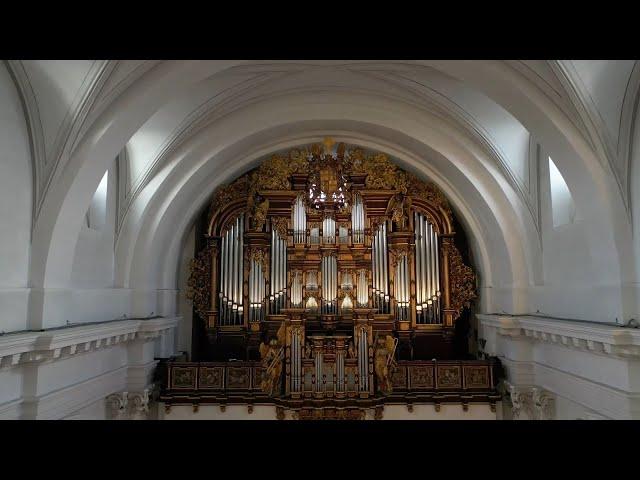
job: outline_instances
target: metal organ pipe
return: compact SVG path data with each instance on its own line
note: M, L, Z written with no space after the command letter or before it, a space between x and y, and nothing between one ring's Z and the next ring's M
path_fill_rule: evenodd
M294 243L305 243L306 239L306 213L303 201L302 196L298 196L295 203L293 211Z
M222 237L221 246L220 277L220 289L219 293L220 301L220 317L219 321L220 325L238 325L243 323L243 249L244 241L243 237L244 229L244 216L240 215L225 233ZM253 291L255 294L255 286Z
M439 314L439 286L440 282L439 267L439 252L437 231L424 215L416 213L415 229L416 239L416 298L417 302L416 311L416 322L421 323L440 323Z
M420 216L416 211L414 214L414 223L416 230L415 234L416 256L415 255L416 263L416 312L418 316L422 310L422 293L421 270L421 240L419 232L419 225L421 221Z
M387 257L388 259L387 250L386 223L383 223L382 234L382 251L383 277L383 289L385 297L385 301L389 301L388 276L388 264Z
M419 224L421 241L421 269L422 297L422 305L424 314L426 315L426 310L428 306L427 301L428 297L427 282L427 250L426 225L426 221L422 215L420 215L420 220Z
M352 210L352 231L353 243L359 244L364 243L364 210L362 200L359 194L354 195L354 204Z

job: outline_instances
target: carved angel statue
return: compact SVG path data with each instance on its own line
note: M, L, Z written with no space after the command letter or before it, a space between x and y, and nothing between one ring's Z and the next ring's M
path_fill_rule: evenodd
M269 209L269 200L265 198L262 202L258 202L250 196L248 202L249 211L251 216L251 229L254 231L262 231L264 225L266 221L268 209Z
M261 385L261 389L270 396L279 391L282 369L282 362L284 349L286 330L283 322L277 333L277 338L272 338L267 345L263 341L260 346L260 352L263 366L265 370L262 377Z
M390 200L385 214L390 215L393 225L395 231L406 231L409 227L409 214L411 205L411 201L410 197L402 193L396 193Z
M392 393L391 373L395 370L396 364L394 357L397 341L392 336L388 335L384 337L380 336L376 338L374 360L374 364L378 390L386 396Z

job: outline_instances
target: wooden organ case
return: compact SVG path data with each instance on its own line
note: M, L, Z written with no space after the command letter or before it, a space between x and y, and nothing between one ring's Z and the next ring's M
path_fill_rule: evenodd
M216 191L206 219L205 244L192 263L189 294L206 333L194 362L170 365L163 400L216 401L268 399L297 409L300 419L312 409L358 408L410 397L432 401L488 401L495 405L495 366L491 361L463 359L453 347L456 322L476 296L475 276L459 250L452 212L441 190L393 164L385 154L326 141L273 156L255 169ZM244 368L246 379L229 387L229 369L239 372ZM214 370L221 380L213 386L206 381Z

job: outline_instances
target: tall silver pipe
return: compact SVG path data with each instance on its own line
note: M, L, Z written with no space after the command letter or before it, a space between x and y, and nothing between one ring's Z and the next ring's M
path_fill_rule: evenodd
M376 252L376 238L374 234L372 241L372 247L371 245L372 253L372 284L374 295L377 289L377 278L376 257L377 253Z
M432 237L433 267L433 296L435 301L438 288L438 276L436 268L437 256L437 235L435 229L432 225Z
M431 245L430 224L425 225L426 238L427 260L426 284L427 288L427 295L426 297L428 305L431 299L432 283L432 276L431 253Z
M437 296L440 292L440 282L439 259L439 254L438 237L437 232L434 232L435 256L435 275L436 279L435 288Z
M420 226L421 246L421 271L422 293L421 295L422 299L423 309L426 308L427 293L427 244L425 232L425 219L421 216Z
M383 248L382 246L383 266L383 287L385 298L389 295L389 291L388 286L389 282L388 275L389 274L388 269L388 255L387 248L386 223L383 223L382 240Z
M235 276L235 294L234 301L237 308L241 303L240 299L241 295L240 289L241 265L241 228L242 222L240 221L240 217L238 217L237 221L236 238L236 248L235 269L236 267Z

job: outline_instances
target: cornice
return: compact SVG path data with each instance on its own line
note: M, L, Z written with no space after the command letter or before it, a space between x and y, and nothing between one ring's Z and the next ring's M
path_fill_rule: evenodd
M604 325L543 318L532 316L519 316L480 314L475 315L485 327L495 328L499 335L531 341L551 343L570 348L624 358L640 358L640 329Z
M40 332L29 332L5 335L0 337L0 368L11 367L28 362L38 362L57 359L133 341L147 341L158 337L164 332L176 327L180 317L163 317L150 319L134 319L56 329Z

